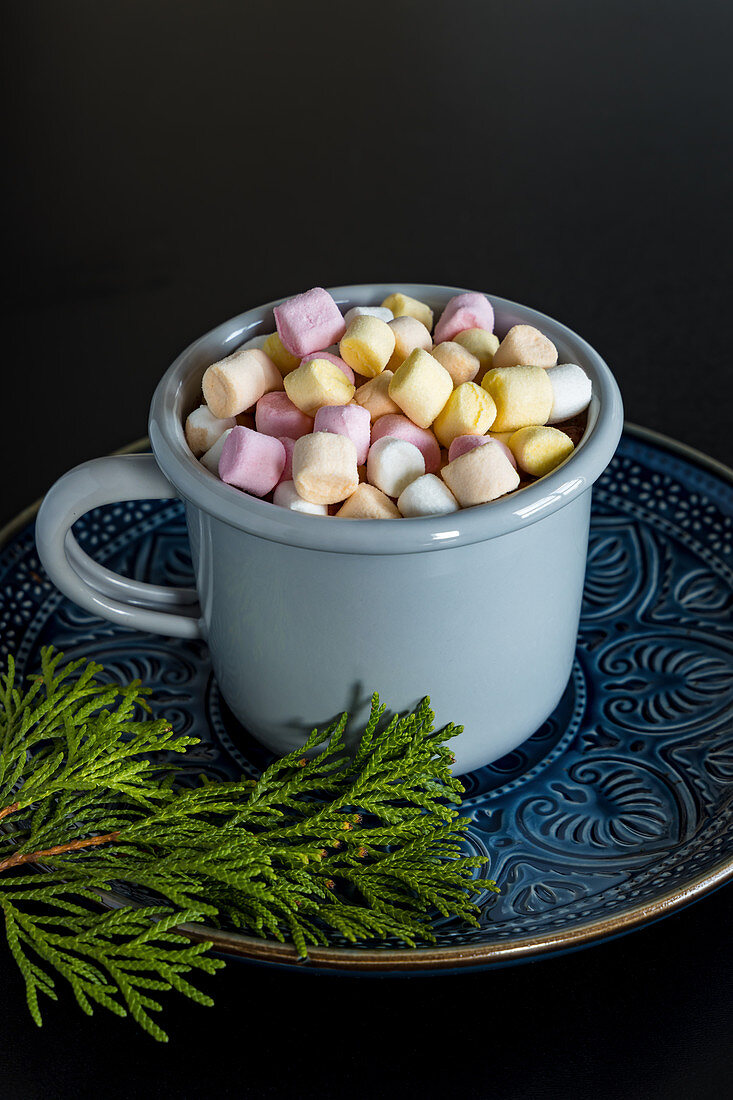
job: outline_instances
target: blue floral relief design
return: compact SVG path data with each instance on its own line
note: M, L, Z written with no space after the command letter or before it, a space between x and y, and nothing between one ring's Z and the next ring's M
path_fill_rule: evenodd
M660 896L733 857L733 485L664 446L627 435L595 490L584 600L576 659L570 681L555 712L535 735L504 759L465 777L464 811L471 820L466 849L487 854L502 893L482 895L480 928L464 928L442 919L437 926L438 945L505 941L574 927ZM205 644L130 633L93 617L61 597L40 568L30 525L0 549L0 658L13 651L23 674L37 668L41 646L52 642L70 657L95 657L114 679L139 678L153 688L153 707L181 730L196 732L202 742L185 760L192 777L204 772L219 778L257 774L270 757L233 719L213 680ZM118 571L154 583L191 584L191 566L182 508L178 502L143 501L98 508L81 519L74 529L84 550Z

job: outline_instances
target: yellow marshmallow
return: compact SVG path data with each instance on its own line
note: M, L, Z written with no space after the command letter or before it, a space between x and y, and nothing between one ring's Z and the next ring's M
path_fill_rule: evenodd
M492 429L487 433L491 438L496 439L508 446L509 440L513 432L511 431L496 431Z
M429 428L445 405L453 390L453 383L450 375L431 354L417 347L408 357L395 373L389 387L389 395L410 420L422 428Z
M382 519L401 518L401 514L396 506L389 497L373 485L366 483L361 483L355 491L345 502L336 514L337 517L359 519Z
M459 435L484 435L491 426L496 416L496 407L492 397L485 389L473 382L468 381L461 384L451 393L444 407L433 423L433 431L442 446L448 448L453 440Z
M392 293L380 305L392 310L394 317L410 316L415 318L419 321L431 332L433 327L433 312L427 304L401 293Z
M485 375L480 385L492 395L498 413L491 427L496 432L514 431L528 424L540 425L545 424L549 417L553 406L553 394L552 385L545 369L538 366L512 366L503 368L494 368Z
M369 410L372 423L380 417L389 414L401 414L401 408L389 397L389 386L393 377L393 372L387 368L380 374L358 387L355 392L354 403Z
M395 347L395 337L388 323L371 315L359 315L352 320L339 344L339 353L342 359L357 373L367 378L375 377L382 372L389 362Z
M318 432L302 436L295 442L292 458L293 481L298 495L312 504L335 504L351 496L359 486L356 445L349 437L327 432Z
M411 316L405 315L396 318L388 323L395 336L395 347L387 368L393 371L397 369L417 346L429 352L432 348L432 339L430 333L423 323Z
M562 462L575 449L572 440L563 432L553 427L533 425L523 427L512 434L508 444L520 468L530 475L541 477L548 473Z
M499 339L495 334L480 328L471 328L461 332L454 337L455 342L462 346L478 358L481 370L486 371L494 365L493 360L500 343Z
M262 350L268 355L278 368L282 375L285 375L297 368L300 362L300 358L294 355L287 350L283 344L278 333L273 333L266 338L263 344Z
M480 361L471 351L460 345L457 341L446 341L438 345L433 349L432 354L451 376L455 387L463 383L473 381L480 368Z
M348 405L354 395L355 387L348 380L341 369L328 360L314 359L303 364L285 376L284 387L288 397L300 410L310 416L314 416L316 411L323 406Z
M520 481L519 475L503 451L487 444L475 448L453 460L441 470L441 476L462 507L469 507L493 500L517 488Z
M493 366L497 368L511 367L518 365L548 368L557 365L558 353L554 344L535 327L527 325L517 325L511 328L500 344L493 357Z
M234 417L252 407L265 393L283 389L282 376L270 358L259 349L240 349L227 357L209 366L203 375L202 388L205 401L215 418Z

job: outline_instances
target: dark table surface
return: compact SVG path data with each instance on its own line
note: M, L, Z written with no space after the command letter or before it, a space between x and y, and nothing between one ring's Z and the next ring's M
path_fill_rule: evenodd
M526 0L522 3L395 0L370 4L165 0L70 0L5 6L3 44L9 138L4 180L4 459L2 518L8 520L71 466L145 434L147 405L159 375L179 350L202 331L248 306L312 286L379 280L439 282L486 290L536 306L579 330L606 358L620 382L628 417L731 463L732 144L731 7L721 2ZM570 956L482 974L408 979L360 979L279 972L234 961L211 983L217 1006L211 1011L172 1000L165 1009L171 1044L159 1047L124 1020L84 1017L68 998L48 1008L42 1032L26 1016L20 980L4 946L0 948L0 1077L5 1097L379 1096L397 1087L405 1096L594 1097L719 1097L731 1073L731 891L725 889L658 925Z

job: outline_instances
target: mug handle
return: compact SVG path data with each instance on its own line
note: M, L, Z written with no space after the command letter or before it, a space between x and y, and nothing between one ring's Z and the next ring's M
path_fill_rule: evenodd
M175 498L179 494L159 469L153 454L130 454L99 458L79 465L61 477L43 499L36 521L36 543L41 563L52 581L64 595L89 612L128 628L190 639L203 636L201 614L196 589L154 585L126 578L97 563L82 550L71 531L72 525L89 510L101 505L134 500Z

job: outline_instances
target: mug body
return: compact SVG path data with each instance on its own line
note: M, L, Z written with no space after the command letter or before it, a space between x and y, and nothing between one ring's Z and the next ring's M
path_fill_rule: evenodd
M390 521L329 519L290 512L227 487L191 456L182 430L187 413L199 403L203 370L253 336L274 330L273 302L224 323L186 349L160 381L150 410L149 435L159 468L185 502L204 634L222 695L238 719L267 746L279 754L303 744L309 732L348 709L354 734L362 726L375 690L391 712L408 710L428 694L440 728L451 720L465 729L452 743L457 774L483 766L515 748L541 725L561 698L571 670L582 596L592 485L613 456L622 428L622 407L616 383L604 361L585 341L560 323L533 310L492 296L499 337L518 322L537 326L558 346L560 362L578 362L593 379L593 396L584 437L565 463L532 485L492 503L448 515ZM396 288L429 303L438 313L459 288L406 284L341 287L330 291L341 307L378 302Z
M575 648L584 576L591 492L587 490L562 509L529 526L493 539L427 553L393 555L336 553L275 543L229 526L189 503L186 510L199 596L213 667L223 697L237 718L265 745L279 755L301 746L312 729L348 710L352 737L364 727L374 690L391 711L408 711L429 694L439 728L452 721L465 727L452 744L458 774L478 768L514 749L537 729L557 705L569 678Z

